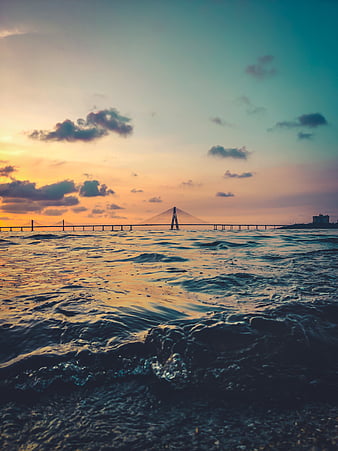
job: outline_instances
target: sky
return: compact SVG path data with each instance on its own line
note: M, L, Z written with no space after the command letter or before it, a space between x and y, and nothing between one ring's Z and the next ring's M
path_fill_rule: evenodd
M331 221L338 221L338 0L95 0L0 0L0 225L26 225L33 219L40 224L56 224L64 219L69 224L138 223L175 206L197 217L211 222L256 223L277 223L312 222L312 216L320 213L330 215Z

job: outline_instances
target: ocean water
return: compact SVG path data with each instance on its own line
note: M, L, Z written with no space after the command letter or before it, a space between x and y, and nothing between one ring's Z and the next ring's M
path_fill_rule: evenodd
M284 405L298 400L315 401L338 399L338 304L337 299L338 235L336 230L274 230L215 231L211 230L140 230L124 232L53 232L49 233L3 232L0 236L1 291L0 296L0 449L190 449L214 449L218 449L223 439L215 435L221 428L216 414L219 403L229 403L228 415L235 404ZM196 444L201 427L199 421L215 433Z

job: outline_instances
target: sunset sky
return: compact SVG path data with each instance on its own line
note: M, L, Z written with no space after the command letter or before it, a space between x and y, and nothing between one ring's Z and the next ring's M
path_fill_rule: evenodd
M0 224L25 224L34 219L42 224L53 224L64 219L69 223L123 223L144 221L174 205L207 221L275 223L310 222L315 213L329 214L332 221L338 220L338 0L1 0L0 9L0 110Z

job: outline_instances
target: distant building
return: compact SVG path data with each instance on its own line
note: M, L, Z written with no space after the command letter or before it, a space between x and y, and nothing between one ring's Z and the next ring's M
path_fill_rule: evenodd
M320 214L317 216L313 216L313 224L329 224L329 215L324 215Z

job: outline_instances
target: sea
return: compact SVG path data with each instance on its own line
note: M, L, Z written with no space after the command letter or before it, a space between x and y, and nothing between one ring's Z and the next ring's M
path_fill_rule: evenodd
M129 231L21 232L0 232L0 450L66 450L249 449L268 449L256 444L258 419L264 409L264 418L305 403L337 402L338 398L338 230L214 230L198 227L194 230L140 229Z

